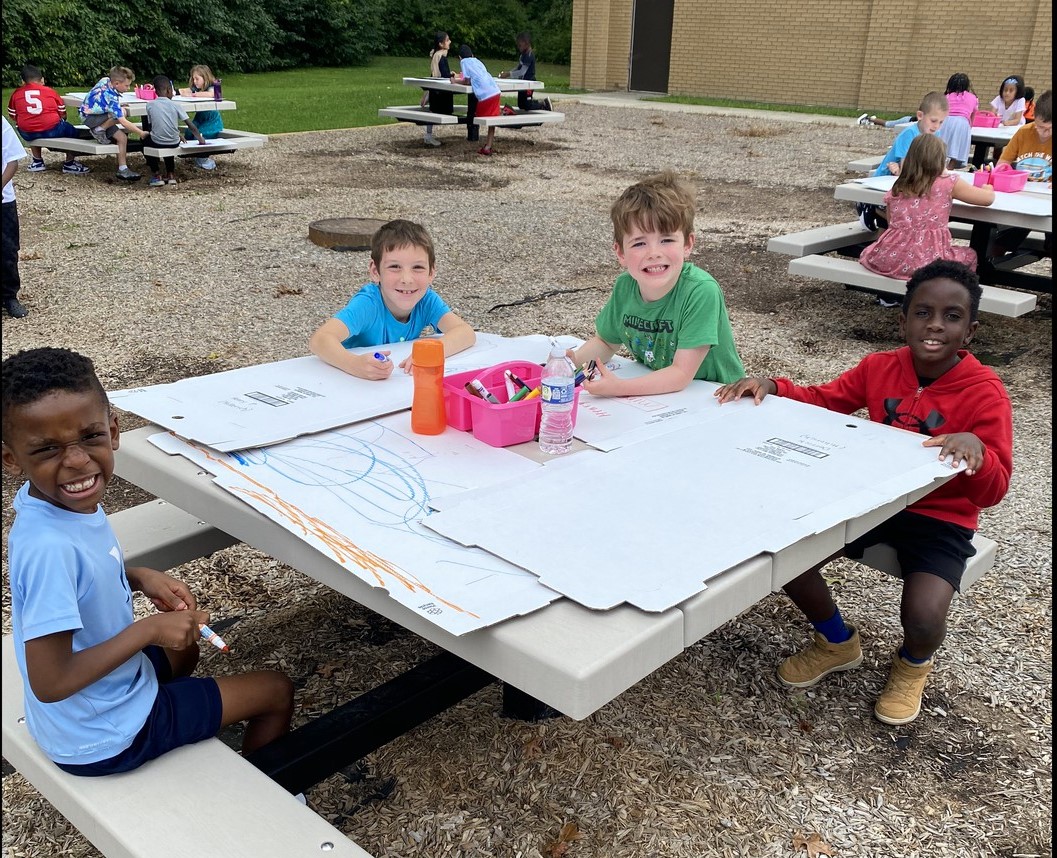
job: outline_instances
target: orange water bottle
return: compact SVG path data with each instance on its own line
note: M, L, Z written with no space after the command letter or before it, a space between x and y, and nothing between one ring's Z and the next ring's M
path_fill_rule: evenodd
M441 434L447 425L443 388L444 349L442 342L438 339L423 339L414 341L412 348L413 374L414 392L411 413L411 428L414 433L429 435Z

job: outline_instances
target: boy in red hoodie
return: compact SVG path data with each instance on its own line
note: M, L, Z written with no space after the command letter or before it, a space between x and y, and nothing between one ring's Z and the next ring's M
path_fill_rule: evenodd
M896 549L903 578L901 617L904 639L895 655L889 679L874 707L875 716L884 723L898 725L910 722L919 714L924 686L946 632L947 615L969 557L975 554L971 541L977 527L979 509L996 505L1007 492L1012 470L1012 410L1008 395L998 376L966 350L977 329L981 289L976 274L962 264L940 259L915 271L908 284L900 315L900 331L907 345L897 350L869 354L855 367L823 386L797 386L787 379L745 378L716 390L720 403L752 395L758 404L767 394L785 396L847 414L866 407L872 420L927 435L924 446L939 448L939 459L966 466L962 472L783 588L816 629L810 647L784 660L777 671L780 681L789 687L811 687L828 674L858 667L863 659L858 630L845 624L819 569L838 555L859 559L870 545L887 542Z

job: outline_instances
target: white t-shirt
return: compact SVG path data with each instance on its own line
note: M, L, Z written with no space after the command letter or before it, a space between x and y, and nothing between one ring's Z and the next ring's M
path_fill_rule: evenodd
M2 163L5 168L11 161L18 161L27 157L27 153L18 135L6 117L3 118L2 146ZM13 181L3 184L2 203L15 202L15 194Z
M997 96L991 103L991 107L994 108L1001 122L1007 122L1018 110L1022 114L1025 109L1026 103L1024 98L1015 99L1008 108L1005 106L1001 96ZM1025 122L1023 115L1021 115L1018 125L1023 125Z

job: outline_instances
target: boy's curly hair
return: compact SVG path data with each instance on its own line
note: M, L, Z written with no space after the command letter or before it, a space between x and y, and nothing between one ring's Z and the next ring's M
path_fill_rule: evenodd
M410 246L420 248L426 251L431 270L436 267L434 246L431 237L424 227L419 224L403 219L396 219L386 223L377 230L372 237L370 254L375 266L380 267L383 254L398 248Z
M982 291L978 275L964 264L951 260L938 259L915 270L906 285L906 292L903 299L902 310L904 314L909 312L911 299L914 293L924 282L937 279L949 279L965 287L970 297L970 322L977 322Z
M84 392L95 392L108 409L109 403L104 389L95 372L93 362L88 358L69 349L46 347L20 351L3 360L0 399L2 406L2 426L5 436L11 427L11 417L14 409L30 404L55 391Z
M612 206L611 211L615 242L622 245L625 235L636 227L642 230L665 233L681 232L685 239L693 233L696 198L693 188L669 169L661 173L648 177L626 189Z

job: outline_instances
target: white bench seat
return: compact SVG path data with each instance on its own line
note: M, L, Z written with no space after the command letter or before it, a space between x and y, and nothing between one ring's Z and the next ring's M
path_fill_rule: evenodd
M49 150L92 155L115 155L119 152L117 145L111 143L103 144L98 142L93 138L53 137L55 138L38 139L27 142L26 146L38 146Z
M417 105L406 105L402 106L392 106L379 109L378 116L392 118L417 124L450 125L459 123L459 114L450 114L436 113Z
M848 162L847 169L853 172L866 173L875 171L883 159L883 155L865 157Z
M145 143L142 148L143 154L155 157L203 157L211 154L231 152L241 149L262 148L268 140L267 135L233 129L224 129L217 138L209 138L204 146L196 141L187 141L179 147L160 147Z
M880 235L880 231L868 231L859 220L844 223L828 225L770 238L766 247L767 251L798 257L814 254L822 254L858 244L872 242ZM949 222L949 228L953 238L968 241L972 231L972 224L960 222ZM1025 248L1033 250L1042 250L1045 237L1041 232L1031 232L1022 244Z
M531 111L523 111L510 115L505 115L485 117L475 117L473 123L482 127L523 127L560 122L564 121L565 115L561 112L541 110L533 110Z
M809 255L790 260L788 269L790 274L833 282L900 296L906 293L905 282L868 271L855 259L818 255ZM981 311L1012 317L1021 316L1035 309L1037 302L1037 295L992 286L984 285L980 306Z
M769 251L799 257L811 254L818 254L836 250L852 245L875 240L881 232L868 230L859 220L846 223L828 225L770 238L765 249Z

